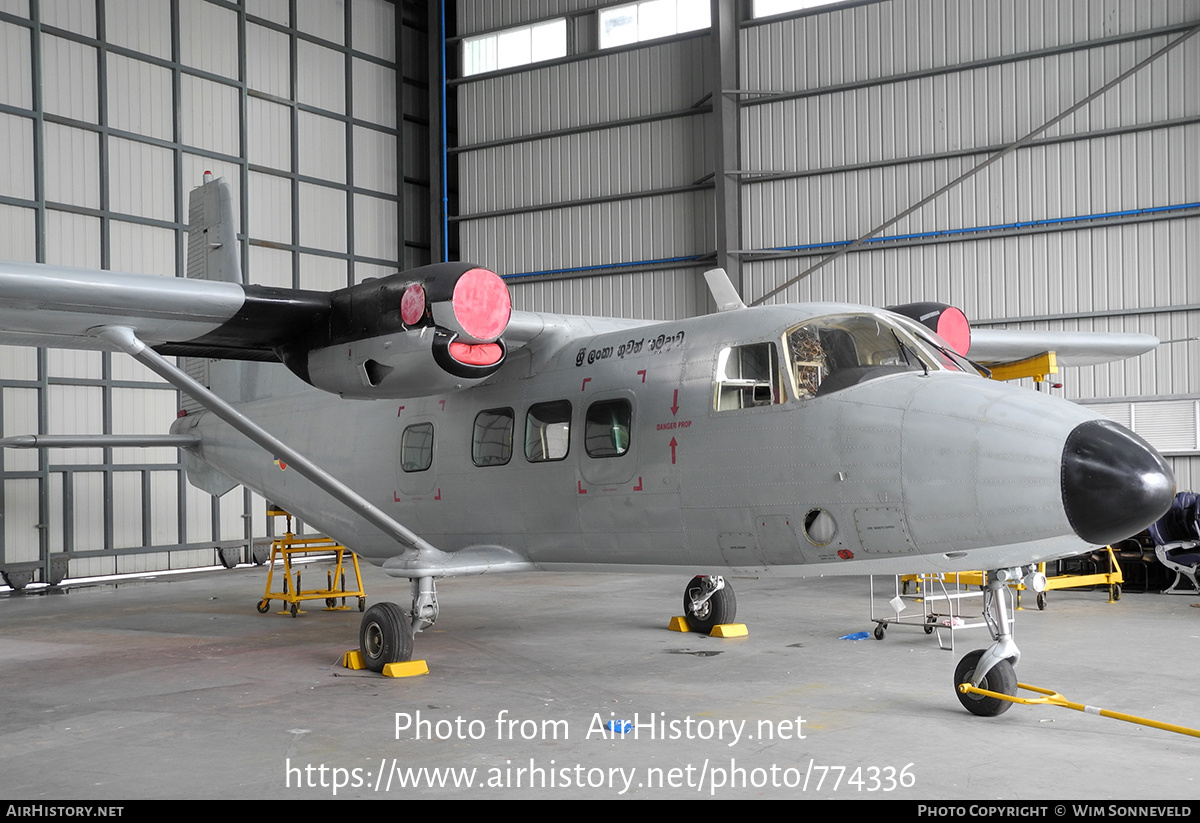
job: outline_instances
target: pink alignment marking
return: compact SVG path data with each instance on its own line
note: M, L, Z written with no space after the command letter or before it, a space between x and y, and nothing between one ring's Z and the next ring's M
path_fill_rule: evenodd
M402 294L400 309L402 322L410 326L415 325L421 321L425 311L426 301L425 292L422 286L414 283L408 286Z

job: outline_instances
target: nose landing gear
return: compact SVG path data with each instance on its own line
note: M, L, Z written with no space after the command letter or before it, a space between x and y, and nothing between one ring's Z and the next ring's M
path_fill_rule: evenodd
M1008 584L1022 579L1026 587L1040 593L1045 587L1045 577L1037 573L1036 566L1027 570L1018 568L996 570L988 573L984 609L984 617L994 641L987 649L972 651L961 659L955 670L955 686L959 702L974 715L990 717L998 716L1008 709L1012 702L1003 699L963 691L961 687L967 684L999 694L1015 696L1018 688L1014 667L1019 662L1020 652L1013 639L1013 619L1010 600L1013 596Z

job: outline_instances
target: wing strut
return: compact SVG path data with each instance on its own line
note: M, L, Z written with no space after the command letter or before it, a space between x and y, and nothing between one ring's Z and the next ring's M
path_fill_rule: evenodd
M398 542L416 549L424 559L445 558L446 554L430 544L383 512L352 489L238 411L231 405L173 365L139 339L131 328L124 326L104 326L91 330L95 336L127 353L182 391L188 393L219 418L268 451L281 457L300 474Z

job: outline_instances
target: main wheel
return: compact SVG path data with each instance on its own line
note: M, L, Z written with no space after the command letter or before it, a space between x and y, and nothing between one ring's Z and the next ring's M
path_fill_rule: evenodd
M992 717L1005 713L1012 704L1008 701L992 697L962 692L958 690L959 684L971 681L978 663L985 650L975 650L964 656L959 662L955 671L954 687L960 702L966 709L977 716ZM986 675L978 687L991 691L1012 696L1016 694L1017 686L1015 671L1009 660L1000 660Z
M409 615L393 602L382 602L374 605L366 611L360 625L359 638L361 653L367 668L374 672L381 672L387 663L410 661L412 654L412 633Z
M724 587L716 592L698 608L693 607L693 591L698 596L704 591L703 576L696 576L689 583L684 594L684 613L688 626L693 632L709 634L715 626L733 621L736 616L736 598L731 585L726 581Z

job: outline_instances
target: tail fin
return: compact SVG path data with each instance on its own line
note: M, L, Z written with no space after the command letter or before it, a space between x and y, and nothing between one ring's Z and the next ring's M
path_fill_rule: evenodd
M224 178L212 179L211 172L205 172L203 184L190 192L188 249L186 278L229 282L244 285L234 219L232 185ZM240 399L241 364L216 364L206 356L184 356L179 358L179 366L192 378L232 400ZM196 414L202 410L202 405L187 394L180 393L180 409L187 414ZM189 465L189 476L199 477L200 471L193 475Z
M189 203L189 238L186 277L190 279L216 280L244 284L240 262L233 208L233 196L231 184L224 178L211 179L211 173L205 172L205 184L191 191Z

